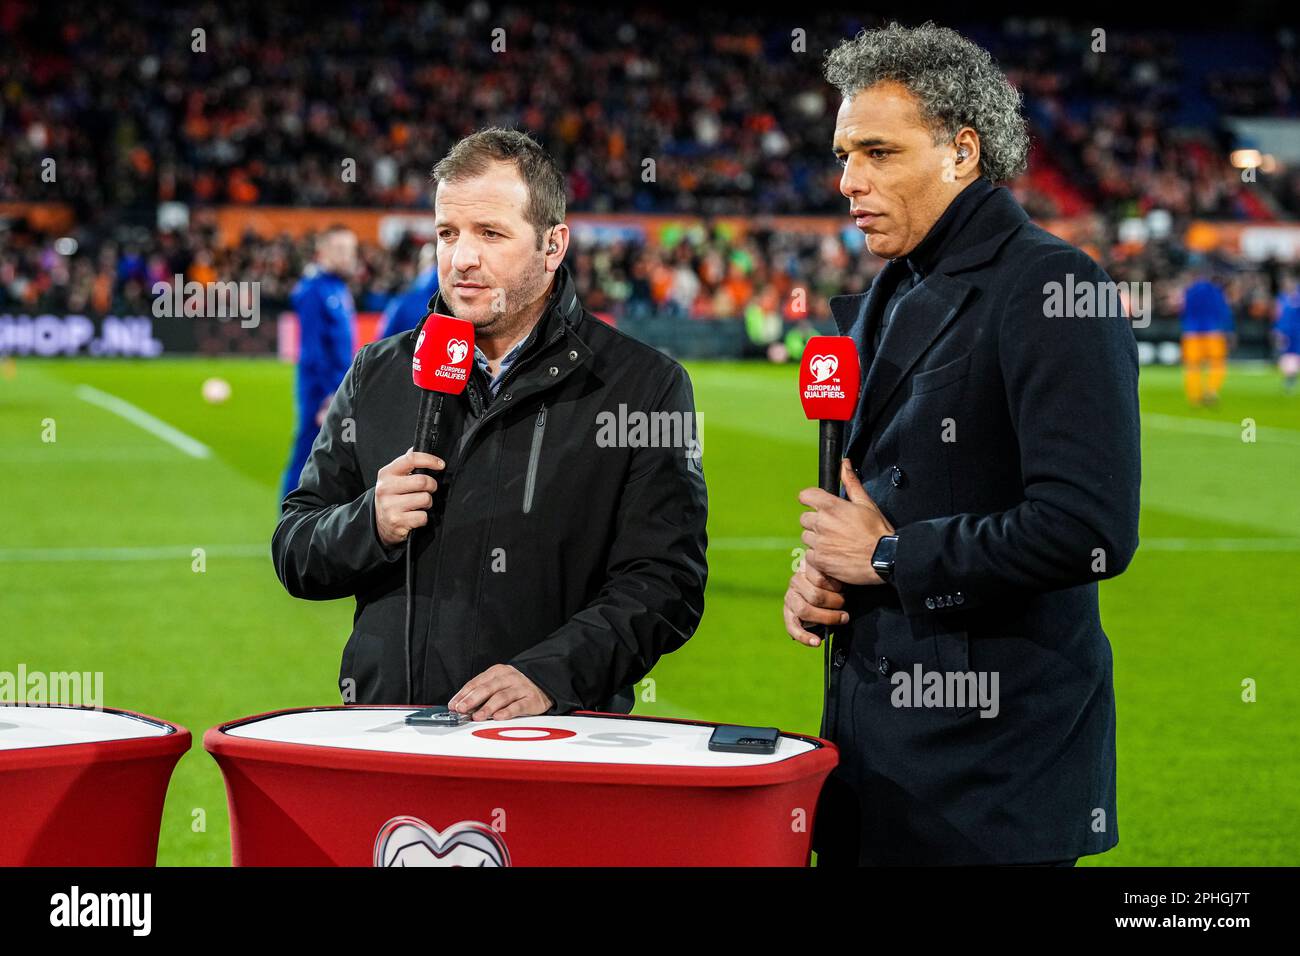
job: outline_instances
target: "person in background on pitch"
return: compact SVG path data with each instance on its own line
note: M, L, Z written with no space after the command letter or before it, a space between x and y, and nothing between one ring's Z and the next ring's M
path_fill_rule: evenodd
M581 710L630 712L634 687L661 657L689 640L703 614L707 504L690 379L675 360L600 321L583 307L564 259L569 246L564 174L540 145L522 132L489 128L460 140L435 168L435 222L440 288L429 310L473 323L476 358L464 391L443 403L435 455L409 449L421 396L412 381L412 359L424 326L368 344L359 351L331 404L299 486L286 500L271 546L277 573L288 593L313 600L355 596L357 608L338 677L345 702L444 704L479 721ZM677 420L682 442L602 434L601 422L625 409L652 422ZM404 561L408 537L416 527L412 690L408 701Z
M784 619L788 636L811 647L821 643L808 624L830 625L832 655L824 728L841 750L816 812L814 842L820 865L901 864L1073 864L1079 855L1102 852L1117 844L1115 718L1111 649L1098 617L1098 580L1122 573L1137 548L1140 476L1136 341L1125 316L1057 317L1046 302L1054 283L1103 283L1110 279L1086 254L1033 224L1002 182L1025 169L1028 141L1017 93L986 52L949 28L891 26L843 42L827 58L827 78L842 95L831 146L843 169L839 187L871 253L888 260L866 293L829 300L839 331L855 340L865 374L842 468L843 498L812 487L801 492L804 557L785 594Z
M1220 286L1214 282L1209 267L1198 267L1193 276L1194 281L1185 289L1181 319L1181 345L1185 392L1190 406L1214 407L1219 402L1219 395L1227 374L1227 358L1233 346L1231 339L1235 338L1235 326L1231 308Z
M356 310L347 284L357 267L357 239L352 231L339 224L326 229L317 239L315 261L307 268L291 294L291 302L299 320L299 355L296 378L297 427L289 461L283 477L281 496L282 501L297 485L330 401L351 363L354 348Z
M411 330L417 327L429 312L431 302L439 287L436 255L437 249L435 243L425 243L420 249L418 259L418 274L409 287L389 303L383 313L379 338Z
M1282 277L1281 288L1275 304L1274 337L1279 356L1279 368L1283 377L1283 389L1288 395L1295 392L1297 377L1300 373L1300 278L1294 273L1287 273Z

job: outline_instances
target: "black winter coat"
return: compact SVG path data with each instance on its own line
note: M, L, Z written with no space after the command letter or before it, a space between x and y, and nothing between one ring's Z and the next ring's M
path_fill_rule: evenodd
M550 713L630 707L628 688L647 674L661 655L682 646L700 622L706 579L706 497L690 380L680 364L598 320L581 306L567 267L560 267L546 312L492 398L485 375L476 367L464 394L444 400L438 455L446 461L429 524L416 533L417 576L413 659L414 703L443 704L469 680L497 662L512 664L554 700ZM419 397L410 370L418 329L369 344L359 351L334 397L297 489L285 498L272 546L277 575L291 595L312 599L356 598L354 626L343 653L339 682L346 702L405 703L404 547L385 548L374 525L374 490L378 470L412 445ZM621 405L624 421L636 422L635 413L660 413L657 432L616 429ZM437 295L429 308L450 315Z
M1108 275L1084 253L1033 224L1005 188L989 189L888 323L878 355L870 347L889 271L908 268L900 259L886 265L867 294L835 297L830 304L841 331L858 341L865 378L847 452L867 491L898 531L896 567L890 584L849 588L850 622L833 635L833 674L850 692L833 694L829 723L843 757L827 789L816 840L825 861L897 864L1040 863L1104 851L1117 843L1115 715L1111 648L1099 618L1098 581L1123 572L1137 548L1140 474L1138 370L1133 329L1124 317L1053 316L1045 304L1049 283L1109 283ZM896 674L915 675L917 664L926 672L998 674L1000 703L997 717L983 718L975 705L940 708L895 707Z

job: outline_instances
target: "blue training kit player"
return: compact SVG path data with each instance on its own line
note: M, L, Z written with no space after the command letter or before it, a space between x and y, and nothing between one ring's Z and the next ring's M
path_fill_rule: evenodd
M345 278L318 263L308 267L292 294L291 301L299 319L300 333L300 349L296 380L297 429L289 463L284 474L281 500L295 488L319 430L318 416L323 406L336 390L351 364L354 348L355 306Z

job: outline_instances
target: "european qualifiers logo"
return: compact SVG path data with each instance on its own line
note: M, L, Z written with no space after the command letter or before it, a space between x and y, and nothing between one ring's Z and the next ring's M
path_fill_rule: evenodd
M507 867L511 865L508 849L498 832L486 824L476 821L463 821L452 824L440 832L421 819L413 816L397 816L384 823L376 836L373 852L374 867Z
M472 330L472 326L462 320L437 316L438 321L433 326L434 338L428 341L428 349L425 348L428 329L422 328L417 337L412 364L413 375L422 387L439 391L459 392L469 378L472 335L468 334L458 334L459 327L466 326ZM439 336L447 336L441 349L438 340ZM445 352L445 361L439 360ZM430 322L436 317L430 315Z
M800 401L807 418L824 422L847 421L853 416L861 387L861 370L859 357L853 340L843 336L814 336L807 341L800 363L799 379Z
M832 377L839 368L839 359L833 355L816 355L810 359L809 366L814 378L814 383L821 383Z

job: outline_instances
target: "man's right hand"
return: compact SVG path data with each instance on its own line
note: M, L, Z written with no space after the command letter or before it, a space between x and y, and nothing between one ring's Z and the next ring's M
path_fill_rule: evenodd
M842 582L824 575L801 560L799 569L791 578L785 597L783 612L786 629L791 638L809 646L819 646L822 639L806 629L804 625L820 624L833 625L847 623L849 616L843 609L845 605Z
M433 455L409 450L378 471L375 495L375 516L378 535L385 545L392 547L402 543L414 528L424 526L428 521L428 512L438 485L432 476L412 473L418 468L440 471L445 467L445 461Z

